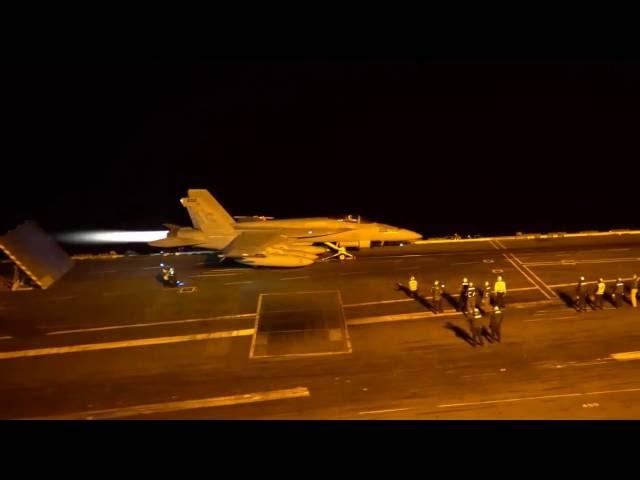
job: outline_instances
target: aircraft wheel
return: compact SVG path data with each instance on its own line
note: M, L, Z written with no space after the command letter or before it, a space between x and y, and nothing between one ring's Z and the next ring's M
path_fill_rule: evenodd
M345 258L346 258L344 254L340 254L339 257L340 260L345 260Z

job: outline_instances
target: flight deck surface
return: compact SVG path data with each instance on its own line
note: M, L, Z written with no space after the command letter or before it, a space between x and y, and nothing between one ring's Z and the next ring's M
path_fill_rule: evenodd
M380 418L452 419L563 418L640 418L640 307L634 310L626 301L619 310L606 301L604 310L579 313L570 305L580 275L588 281L626 279L640 272L640 234L553 238L506 238L439 242L361 250L355 260L321 262L299 269L257 269L220 261L212 254L141 256L77 260L74 268L48 290L0 292L0 418L40 418L357 419ZM498 274L505 278L508 290L502 342L473 347L466 336L468 320L453 308L464 276L481 288L486 280L493 284ZM435 280L444 283L449 294L443 315L430 311L430 288ZM185 286L165 289L158 278L160 261L173 265ZM409 298L396 284L407 284L410 275L415 275L426 302Z

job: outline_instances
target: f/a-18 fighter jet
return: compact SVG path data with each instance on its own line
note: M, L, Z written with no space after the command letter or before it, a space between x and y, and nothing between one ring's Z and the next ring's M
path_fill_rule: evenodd
M179 200L191 217L192 227L183 227L176 225L166 225L169 230L166 238L150 242L151 246L165 248L191 246L218 251L221 257L230 258L240 263L252 266L281 267L298 267L310 265L331 249L336 253L323 259L337 257L342 260L354 256L345 249L349 247L368 248L373 243L407 243L423 237L412 231L384 224L366 221L358 217L347 216L342 218L321 217L317 218L274 219L270 217L232 217L207 190L189 189L188 196Z

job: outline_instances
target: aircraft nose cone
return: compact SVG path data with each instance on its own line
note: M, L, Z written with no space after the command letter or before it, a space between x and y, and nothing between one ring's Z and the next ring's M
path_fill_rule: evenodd
M413 241L414 240L418 240L422 239L422 235L419 234L415 232L409 230L405 230L406 236L407 236L407 240Z

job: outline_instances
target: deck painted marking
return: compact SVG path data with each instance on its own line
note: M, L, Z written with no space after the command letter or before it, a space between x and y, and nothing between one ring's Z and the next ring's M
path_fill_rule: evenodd
M640 257L634 257L632 258L622 258L602 259L568 260L555 261L543 262L529 262L522 264L528 267L558 266L568 265L587 264L617 263L640 262Z
M537 287L523 287L521 288L511 288L510 287L509 292L521 291L525 291L536 290L539 288Z
M578 282L573 282L571 283L558 284L550 285L548 287L555 288L573 286L575 287L577 283ZM617 282L617 278L613 278L615 279L603 279L605 283ZM588 284L595 284L599 282L595 281L586 281L583 283ZM622 280L626 281L628 280L632 280L632 277L623 277Z
M45 334L49 336L58 335L90 332L116 330L121 329L136 328L158 326L185 324L199 322L205 322L219 320L234 319L251 318L255 317L256 313L248 313L246 314L230 315L222 316L197 318L169 321L132 324L124 324L111 326L87 328L85 329L73 329L56 331L52 331Z
M554 297L558 298L558 295L537 275L531 270L525 266L523 266L523 263L513 254L511 254L511 257L515 260L528 272L545 288L552 294L552 297Z
M450 316L456 316L461 317L463 313L452 311L454 312L447 313L435 314L431 312L422 312L406 314L388 315L373 317L368 317L351 319L347 319L346 322L348 326L352 326L399 321L416 320L427 318L440 318Z
M516 262L511 259L507 254L503 254L503 255L521 274L532 284L543 293L543 295L549 299L551 299L551 297L527 275L525 271L518 266Z
M507 250L507 247L506 247L502 244L500 240L496 239L494 239L495 243L503 250Z
M295 277L285 277L279 279L281 280L290 280L307 279L311 277L309 276L299 276Z
M405 298L401 299L398 299L378 301L368 302L357 303L351 304L346 304L342 306L344 307L354 307L374 305L394 303L409 302L415 301L414 299L410 298Z
M242 281L240 282L235 282L225 283L224 285L228 286L235 285L250 284L255 282L251 281Z
M536 283L527 273L528 272L535 276L531 271L522 265L515 255L503 253L503 255L522 275L541 291L546 298L551 299L558 296L548 286L538 278L539 283L540 281L541 286ZM549 295L542 286L545 287L553 295ZM520 263L520 266L517 264Z
M378 410L370 411L366 411L358 412L358 415L373 414L386 413L390 412L405 411L410 409L408 408L399 408L395 409Z
M275 360L279 360L291 357L299 357L303 358L305 357L328 356L343 355L347 355L352 353L352 352L349 346L349 350L316 352L308 353L279 354L267 355L258 355L252 354L249 358L258 360L268 358Z
M192 278L211 277L215 277L234 276L241 275L241 273L222 273L218 274L207 274L191 275L188 277Z
M43 356L61 354L80 352L113 349L136 347L194 341L210 340L215 339L254 335L254 329L246 329L242 330L238 330L217 332L167 337L162 337L132 340L101 343L88 344L27 350L0 352L0 360L27 357Z
M439 408L444 408L470 406L494 404L536 400L560 398L578 397L582 396L610 394L617 393L621 393L640 392L640 388L634 388L632 389L626 389L578 393L564 394L529 397L516 398L496 400L451 404L444 404L436 406Z
M244 268L233 268L215 267L217 268L213 268L205 269L205 271L210 272L233 272L237 271L246 272L251 272L256 270L250 267ZM206 265L204 264L197 264L200 265Z
M582 318L577 315L573 315L575 316L570 316L554 317L548 318L528 319L524 321L526 322L534 322L550 320L572 319Z
M305 386L289 389L277 390L253 393L182 401L150 404L119 408L89 411L48 417L44 419L84 419L91 420L110 419L171 412L252 403L285 399L305 397L310 397L310 392Z

